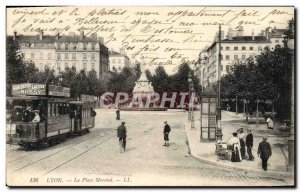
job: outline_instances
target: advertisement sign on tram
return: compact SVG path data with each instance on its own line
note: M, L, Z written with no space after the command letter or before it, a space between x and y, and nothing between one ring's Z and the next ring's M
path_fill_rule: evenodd
M70 88L64 87L59 86L49 85L49 90L48 94L54 96L69 97L70 97Z
M12 87L12 94L13 96L30 95L46 95L46 86L44 84L28 83L24 83L20 84L14 84Z
M29 83L24 83L20 84L13 84L12 89L12 95L15 96L27 96L25 95L32 96L43 96L47 95L46 90L46 86L45 84ZM64 87L59 86L49 85L48 90L48 95L51 96L70 97L70 88Z

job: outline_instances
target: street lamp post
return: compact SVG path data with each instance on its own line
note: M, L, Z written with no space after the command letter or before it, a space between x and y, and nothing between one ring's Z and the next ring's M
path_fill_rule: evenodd
M194 101L193 99L194 99L193 95L194 91L194 85L192 81L192 78L189 86L190 86L192 100L191 107L191 128L195 128L194 119L194 103L193 105Z
M291 57L292 72L291 79L291 118L290 133L288 141L288 164L287 169L290 171L294 170L294 127L294 104L294 68L294 50L294 20L292 19L289 24L289 29L291 33L289 38L287 41L287 47L289 48Z
M191 88L190 84L192 81L191 76L192 78L190 71L188 74L189 91L189 96L188 111L188 120L190 123L191 119L191 108L190 104L191 94Z

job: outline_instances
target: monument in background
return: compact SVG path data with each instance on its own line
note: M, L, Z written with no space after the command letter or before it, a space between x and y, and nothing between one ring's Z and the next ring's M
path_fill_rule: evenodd
M155 92L151 82L148 79L144 68L145 62L140 63L141 70L141 74L139 78L135 83L134 90L133 88L132 94L128 102L120 108L121 110L134 111L163 111L167 110L167 108L159 106L159 101L158 104L154 103L149 103L151 104L147 105L147 98L148 100L152 100Z

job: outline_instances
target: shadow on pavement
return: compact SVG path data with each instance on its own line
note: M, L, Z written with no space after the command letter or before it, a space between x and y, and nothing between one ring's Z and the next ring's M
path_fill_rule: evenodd
M131 151L136 149L136 147L129 147L131 148L127 148L126 151L126 152Z

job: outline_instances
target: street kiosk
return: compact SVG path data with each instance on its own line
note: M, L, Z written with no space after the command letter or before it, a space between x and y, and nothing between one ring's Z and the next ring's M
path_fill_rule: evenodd
M218 95L216 91L211 87L207 87L201 94L201 133L200 137L201 141L215 141L216 139L217 118L217 101Z

